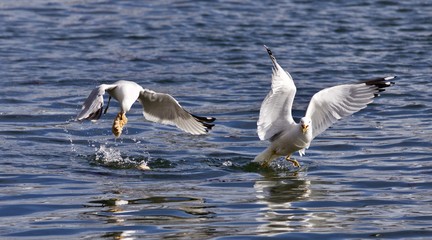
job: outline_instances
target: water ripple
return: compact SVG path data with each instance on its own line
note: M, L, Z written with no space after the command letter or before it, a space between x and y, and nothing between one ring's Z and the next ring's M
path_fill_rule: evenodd
M1 2L0 51L0 146L1 154L0 189L0 235L4 238L103 238L250 239L259 238L288 239L329 238L333 239L368 238L427 238L432 236L430 229L432 127L430 123L432 106L430 102L431 50L430 4L425 2L375 1L342 2L304 1L216 1L166 1L150 2L104 0L86 1L15 0ZM272 48L280 63L294 78L298 89L293 111L296 120L302 116L312 95L322 88L377 76L397 75L396 85L385 92L369 107L338 123L316 139L303 157L296 156L303 167L296 169L281 158L266 169L250 162L268 143L258 141L256 126L260 105L270 88L271 65L262 44ZM114 139L110 129L116 111L110 111L97 123L73 121L88 93L99 84L120 79L133 80L147 88L171 94L187 109L197 114L217 117L216 125L209 136L191 136L172 127L145 122L138 103L132 109L122 138ZM152 170L139 169L143 164ZM112 110L119 106L113 101Z

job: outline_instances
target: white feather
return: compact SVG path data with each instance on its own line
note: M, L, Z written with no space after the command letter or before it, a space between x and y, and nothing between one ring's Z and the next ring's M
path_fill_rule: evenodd
M257 123L257 132L260 139L265 140L269 139L271 142L270 146L262 153L257 156L254 161L266 164L272 161L277 156L285 156L289 159L293 153L298 151L301 156L305 154L305 150L309 147L312 140L317 136L324 131L339 119L350 115L366 107L380 91L394 83L387 82L395 77L378 78L360 83L340 85L324 89L315 94L312 98L307 109L305 116L301 120L299 124L294 122L292 115L292 106L296 90L293 80L289 73L285 72L277 62L270 49L266 48L268 53L273 63L272 86L270 91L261 106L259 119Z
M134 82L122 80L116 82L113 84L102 84L93 90L85 102L81 111L76 118L78 120L82 120L86 119L95 120L99 119L102 113L103 102L103 96L106 92L120 103L120 108L121 112L125 113L129 111L134 102L139 101L143 107L143 115L147 120L163 124L174 125L186 132L195 135L206 134L214 124L210 124L215 118L207 118L194 116L187 111L171 96L167 94L154 92L154 91L142 88L141 86Z

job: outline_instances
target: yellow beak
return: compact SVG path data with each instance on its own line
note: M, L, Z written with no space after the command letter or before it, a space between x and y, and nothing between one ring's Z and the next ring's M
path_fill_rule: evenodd
M302 125L302 130L303 134L305 134L309 128L309 125Z

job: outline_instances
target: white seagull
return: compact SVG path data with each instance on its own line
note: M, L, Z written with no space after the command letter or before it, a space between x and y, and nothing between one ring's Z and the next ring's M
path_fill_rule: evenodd
M141 104L143 108L143 115L147 120L163 124L174 125L186 132L195 135L205 134L215 125L211 123L216 119L211 117L202 117L194 115L185 110L170 94L158 93L148 89L145 89L136 83L131 81L120 80L112 84L101 84L93 90L85 101L82 107L82 111L77 115L76 120L80 121L86 119L93 120L97 120L101 117L104 103L103 95L108 91L109 97L107 106L104 112L105 114L108 109L109 104L112 97L120 102L120 110L115 119L112 128L113 133L117 138L121 135L123 127L127 122L126 114L131 108L134 102L138 100Z
M273 64L272 84L271 89L261 105L259 119L257 123L257 132L260 140L269 140L271 143L269 147L252 160L266 166L275 159L284 155L286 160L292 162L295 167L300 166L297 160L291 159L291 155L298 150L300 156L305 155L305 149L308 149L312 140L324 131L339 119L350 115L366 107L385 88L393 85L395 83L388 81L395 78L394 76L373 79L358 83L340 85L324 89L315 94L312 98L309 104L304 117L300 119L300 123L296 123L292 116L292 106L296 91L296 87L290 74L284 70L277 62L270 49L264 45L268 53Z

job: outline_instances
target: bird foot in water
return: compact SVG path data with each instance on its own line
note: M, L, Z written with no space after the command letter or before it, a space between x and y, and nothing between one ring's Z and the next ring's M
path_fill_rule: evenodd
M126 113L119 112L116 117L113 123L112 130L112 131L116 138L118 138L121 134L124 126L127 124L128 120L125 114Z
M292 163L294 167L300 167L300 166L299 162L295 159L291 159L290 156L288 156L284 159Z

